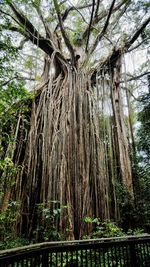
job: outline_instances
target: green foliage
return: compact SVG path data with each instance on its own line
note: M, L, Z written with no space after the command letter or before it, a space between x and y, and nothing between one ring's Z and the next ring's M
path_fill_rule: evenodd
M127 231L127 235L135 235L133 236L139 235L143 235L144 233L144 229L138 228L134 228L136 229L130 229Z
M0 179L0 183L3 184L9 188L14 186L16 182L14 178L16 174L17 174L20 169L20 166L18 166L16 167L11 159L12 158L6 157L5 158L0 160L0 173L1 171L3 175L1 175ZM3 195L3 191L2 193L0 189L0 192L1 196Z
M14 103L21 100L25 100L31 96L25 87L25 81L21 80L22 79L17 80L18 78L18 74L15 69L15 63L18 57L18 50L12 42L12 35L7 32L9 31L4 30L2 25L0 28L0 128L2 129L6 122L11 121L12 121L12 125L16 120L14 114L18 111L18 107L13 106ZM5 24L9 29L9 24L10 24L9 20L6 20Z
M17 49L13 45L11 41L11 37L2 30L2 35L0 41L1 52L0 53L0 128L1 132L0 139L0 154L1 158L0 165L2 171L8 174L9 172L9 177L16 172L16 168L14 166L10 166L10 161L8 165L8 157L11 162L11 155L5 155L8 147L13 148L14 142L15 142L14 137L14 130L16 126L18 119L19 112L23 120L24 113L28 112L27 111L27 107L26 103L29 98L31 98L31 94L27 90L25 87L25 82L21 80L17 81L17 74L15 71L14 61L17 59L18 53ZM17 102L20 103L18 107ZM13 78L16 77L16 79Z
M24 64L25 68L31 69L35 67L33 63L32 57L30 56L28 56Z
M18 100L23 99L24 99L28 96L28 92L25 88L25 84L24 80L18 79L18 74L15 69L15 64L17 61L19 53L19 49L15 46L15 44L12 40L12 34L7 31L6 29L8 29L11 24L8 18L5 18L4 23L5 24L0 26L0 113L5 112L8 107Z
M59 4L57 0L53 0L55 8L56 9L58 13L60 13L59 6Z
M29 240L25 238L21 237L16 237L9 235L5 238L5 241L0 243L0 250L8 249L13 248L15 248L23 246L29 245Z
M137 147L139 152L143 152L143 155L141 155L141 159L146 165L146 163L150 163L150 94L147 94L144 98L143 102L142 103L142 109L140 113L139 111L138 118L139 122L140 120L141 125L138 132L138 138Z
M13 62L16 60L17 56L17 49L12 43L10 34L8 34L5 30L4 32L2 26L0 26L0 86L5 82L11 78L14 73L14 69ZM8 27L9 25L9 21L6 23Z
M74 33L74 34L72 38L72 41L74 45L79 46L81 46L83 42L82 32L81 34L81 32L78 32Z
M101 238L116 237L130 235L140 235L145 233L145 230L141 228L128 228L127 231L125 231L121 228L118 226L117 226L115 222L110 221L100 222L102 221L98 218L86 217L82 219L84 220L83 221L88 224L92 224L93 228L93 229L92 233L88 236L84 236L83 238L85 239L94 238ZM133 214L133 211L132 212Z
M14 178L20 169L20 166L15 166L13 162L11 154L16 141L14 135L14 131L18 118L18 112L22 115L27 111L25 104L21 104L21 101L26 101L31 96L26 89L24 81L18 81L12 78L17 75L14 63L17 58L18 54L17 48L12 44L11 40L11 36L0 28L0 88L0 180L1 188L0 197L3 198L4 188L8 189L14 186L16 182ZM2 244L0 245L1 249L20 246L21 244L24 245L26 241L20 237L16 237L16 234L13 228L14 224L15 225L17 218L21 215L19 214L20 204L14 201L11 201L6 209L0 213L0 233ZM21 111L18 108L17 102L20 102Z
M84 236L84 238L100 238L111 237L120 236L124 235L123 230L117 226L114 222L109 221L101 222L102 221L98 218L84 217L83 220L85 223L92 224L94 229L92 233L88 236Z
M80 46L78 47L83 46L81 45L85 43L85 40L83 40L83 33L85 26L85 24L83 20L81 19L83 18L77 17L77 19L75 21L75 26L74 26L76 30L70 37L72 42L75 46Z
M140 123L140 126L138 130L137 137L137 154L135 158L134 166L137 177L138 175L139 183L138 188L138 192L136 192L136 216L137 224L141 227L145 227L146 231L150 231L149 224L150 226L150 171L150 95L149 93L142 96L143 101L141 103L141 110L138 115L138 119Z
M16 238L16 234L14 231L13 226L17 219L20 215L19 211L20 207L20 204L19 203L15 201L11 201L6 209L7 210L2 211L0 215L0 233L1 241L0 248L2 249L11 247L11 245L13 241L14 238ZM9 243L10 241L10 245ZM17 247L17 244L16 245Z
M24 125L28 123L26 123L25 115L28 111L28 107L27 107L26 103L31 97L21 82L19 83L13 81L6 86L1 88L0 93L0 182L4 185L11 186L15 185L15 181L13 177L17 174L20 169L21 166L15 166L12 160L13 150L16 141L15 138L15 131L18 120L18 113L24 121ZM17 100L19 103L19 107L18 109Z
M30 94L25 87L23 82L11 81L13 82L8 83L6 86L0 87L0 114L1 118L5 113L5 116L7 111L8 117L12 112L14 115L14 111L18 110L17 109L13 104L20 100L27 100L30 96Z
M58 231L56 227L56 222L58 222L62 213L63 210L67 208L68 207L64 205L60 205L59 201L49 201L48 206L50 207L47 207L47 205L42 203L38 204L37 205L37 209L38 221L37 228L35 231L35 239L39 241L57 241L62 239L62 237L60 233Z
M118 182L116 182L116 188L117 202L119 207L120 213L120 219L119 223L122 227L124 231L126 231L130 228L134 227L135 222L134 213L134 209L133 200L131 195L128 190L128 188L122 185Z
M5 189L9 190L10 188L14 187L16 182L14 178L22 166L15 166L12 158L13 152L13 148L16 142L15 137L15 130L18 119L18 113L23 120L24 115L28 110L26 103L31 96L25 87L25 83L22 79L17 80L18 74L15 69L15 64L18 58L18 50L15 45L12 41L12 35L4 29L9 29L10 23L9 19L5 18L4 23L6 24L0 26L0 181L1 187L0 198L3 199ZM20 215L20 204L15 201L10 201L5 209L1 211L0 218L0 237L1 241L0 248L2 249L21 246L28 243L25 239L21 237L17 237L14 227ZM7 198L7 193L10 194L7 192L5 196Z
M34 231L34 235L32 239L32 242L50 241L55 241L62 240L62 236L61 235L56 228L55 223L57 220L59 221L60 216L63 210L67 208L67 206L63 205L60 206L58 201L50 201L49 204L52 204L53 208L48 208L45 204L41 203L37 205L38 224L36 230ZM15 201L11 201L8 205L7 209L0 214L0 234L1 238L0 249L12 248L27 245L29 244L29 240L21 236L17 237L15 232L13 228L14 224L17 220L20 215L20 204ZM9 159L6 164L12 165L12 163Z
M32 2L33 6L37 7L36 8L40 7L41 1L42 0L33 0Z

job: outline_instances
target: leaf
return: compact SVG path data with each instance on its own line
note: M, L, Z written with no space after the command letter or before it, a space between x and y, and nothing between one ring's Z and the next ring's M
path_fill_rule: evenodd
M89 217L84 217L83 220L85 223L92 223L93 222L93 218Z

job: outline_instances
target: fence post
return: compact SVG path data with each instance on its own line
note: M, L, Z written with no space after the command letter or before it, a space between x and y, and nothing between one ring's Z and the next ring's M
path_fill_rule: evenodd
M131 267L136 267L134 266L139 267L140 267L139 264L136 253L136 250L134 242L132 242L129 244L130 252L130 257Z
M42 267L48 267L49 265L48 266L49 262L49 256L48 252L44 252L46 253L43 253L42 258Z

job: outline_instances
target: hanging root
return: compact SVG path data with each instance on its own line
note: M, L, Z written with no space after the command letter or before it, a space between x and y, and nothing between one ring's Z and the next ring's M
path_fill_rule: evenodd
M76 73L70 70L65 78L58 76L57 80L49 79L48 86L44 86L40 94L33 104L30 124L30 128L23 163L24 167L21 171L17 179L15 193L18 200L21 204L21 209L23 213L28 229L32 229L36 219L35 211L36 204L41 203L46 206L52 200L56 200L60 202L60 206L67 205L67 208L60 220L59 225L60 230L64 233L67 227L70 231L71 238L82 236L84 231L85 226L82 220L85 216L107 218L107 214L105 206L106 183L103 165L104 157L104 152L103 145L100 140L98 118L95 108L94 98L89 77L83 73Z
M68 227L71 239L79 238L90 231L91 227L83 222L83 217L97 217L103 220L114 218L117 220L118 213L116 200L115 183L117 172L118 159L115 154L116 144L115 138L112 126L113 122L112 117L112 106L110 114L107 114L103 105L106 101L110 104L110 94L105 91L101 82L97 80L95 88L97 91L96 95L91 85L91 77L84 73L74 71L70 69L64 78L60 74L55 80L51 77L48 83L43 83L41 92L35 99L33 103L32 108L29 133L25 145L19 146L23 150L18 153L16 148L16 162L21 162L22 166L16 180L16 188L12 192L11 197L21 203L21 215L17 222L19 230L22 232L25 227L31 236L38 223L39 217L37 213L37 204L42 203L43 207L54 209L54 200L58 201L60 209L64 205L68 206L62 213L59 219L55 223L58 229L65 235ZM44 224L44 215L41 215L40 221ZM100 105L102 105L102 109L100 111ZM108 119L104 120L105 116ZM102 97L100 96L100 90Z

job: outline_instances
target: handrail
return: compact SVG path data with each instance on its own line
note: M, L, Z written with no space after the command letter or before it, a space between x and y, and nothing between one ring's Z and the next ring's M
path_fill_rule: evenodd
M150 245L150 235L144 234L146 235L130 236L126 236L110 238L93 239L83 240L66 241L52 242L47 242L35 244L18 248L1 251L0 256L0 267L12 267L17 266L21 267L28 266L44 267L53 266L57 267L62 266L76 266L80 267L97 266L101 267L114 266L142 267L141 266L149 267L150 259L149 251Z
M143 235L129 236L114 237L108 238L90 239L80 240L62 241L46 242L38 243L16 248L9 249L0 251L0 258L4 256L4 255L17 254L22 252L33 251L37 249L47 248L70 245L88 244L105 243L123 241L132 241L148 239L150 240L150 234L141 234Z

